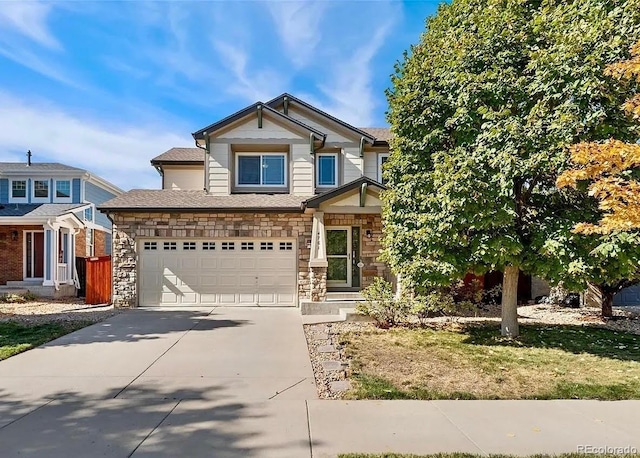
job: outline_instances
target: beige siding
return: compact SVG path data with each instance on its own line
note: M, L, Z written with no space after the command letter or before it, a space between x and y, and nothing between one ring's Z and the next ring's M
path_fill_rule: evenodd
M215 144L211 144L211 151L209 157L209 192L213 195L230 195L230 184L231 176L229 168L230 166L230 144Z
M345 184L361 178L363 169L363 158L360 157L359 152L359 147L343 148L343 184Z
M192 167L190 166L163 166L164 174L163 185L164 189L183 190L202 190L204 187L204 170L203 166Z
M378 153L369 151L364 153L364 175L369 178L378 181L378 166L377 168Z
M306 196L310 196L314 195L314 166L313 157L310 153L310 147L306 144L293 144L291 147L291 160L292 164L291 171L291 193L295 195Z
M326 134L327 134L326 142L330 143L333 142L345 143L346 142L354 142L354 138L348 138L335 131L328 128L329 123L322 124L314 119L311 118L304 114L300 111L292 109L290 109L288 113L289 116L297 120Z
M263 120L263 126L259 129L257 119L253 118L242 124L215 137L219 139L261 139L298 140L304 137L291 131L270 120L265 117Z

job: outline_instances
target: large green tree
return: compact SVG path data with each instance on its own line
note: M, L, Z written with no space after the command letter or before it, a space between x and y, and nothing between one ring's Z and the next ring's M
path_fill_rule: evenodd
M602 140L611 137L628 140L636 138L631 120L618 108L629 94L628 89L603 73L606 65L628 56L629 45L640 37L640 0L535 1L531 0L453 0L427 21L427 28L420 40L396 66L388 96L390 106L388 117L394 134L393 151L385 173L391 189L384 194L385 258L410 286L419 289L461 278L469 271L503 270L502 334L512 336L518 335L517 308L517 285L519 270L557 280L566 269L565 256L544 256L580 219L573 219L583 209L590 211L595 204L577 193L562 192L554 186L558 172L567 166L567 146L580 141Z

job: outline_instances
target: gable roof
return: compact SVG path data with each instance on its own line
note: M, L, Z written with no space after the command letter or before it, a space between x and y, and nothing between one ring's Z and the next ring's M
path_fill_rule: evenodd
M201 148L193 147L174 147L152 159L151 162L152 165L158 165L166 163L179 164L191 164L198 165L204 163L204 152Z
M216 196L208 195L204 190L153 190L135 189L108 201L98 206L99 210L115 212L124 212L129 211L140 212L167 211L182 212L212 212L216 210L226 212L257 212L274 211L301 212L305 197L288 194L234 194L222 196Z
M368 133L375 137L376 142L388 142L392 138L392 134L390 128L380 127L360 127L359 129Z
M386 186L372 179L365 176L360 177L360 178L336 188L323 193L308 199L304 203L306 208L318 208L320 204L326 201L355 189L359 189L364 184L378 188L381 190L387 190Z
M360 137L364 137L371 143L375 143L375 136L359 128L357 128L323 111L287 93L284 93L279 96L267 102L267 105L273 108L279 107L283 105L286 98L296 104L300 105L317 114L330 120L355 133Z
M191 134L195 140L203 139L205 133L209 133L218 130L255 112L257 112L258 107L260 107L265 111L288 124L293 124L317 136L318 140L323 140L326 138L326 134L293 118L290 117L283 114L264 103L259 101L221 120Z
M73 167L58 163L39 163L33 162L28 166L26 162L0 162L0 174L4 173L27 172L73 172L86 173L84 169Z
M0 205L0 218L5 217L16 217L39 218L57 217L83 207L87 207L88 204L84 203L66 204L6 204Z

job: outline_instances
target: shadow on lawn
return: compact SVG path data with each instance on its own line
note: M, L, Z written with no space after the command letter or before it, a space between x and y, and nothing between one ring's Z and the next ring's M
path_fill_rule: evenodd
M119 390L105 391L104 395L90 396L74 392L59 392L40 400L17 400L6 392L0 392L0 439L3 457L22 456L44 457L65 456L172 456L259 457L282 449L289 450L295 456L308 456L309 444L306 428L298 431L284 428L281 434L267 438L261 425L277 414L272 404L241 402L224 395L222 386L205 389L182 389L173 393L146 387L124 398L115 397ZM301 421L305 407L301 407Z
M476 345L509 347L518 348L533 348L556 349L575 354L587 354L619 360L640 362L640 336L634 334L587 326L565 325L520 325L520 337L514 339L506 338L500 335L499 326L493 325L465 326L462 332L468 335L462 343Z

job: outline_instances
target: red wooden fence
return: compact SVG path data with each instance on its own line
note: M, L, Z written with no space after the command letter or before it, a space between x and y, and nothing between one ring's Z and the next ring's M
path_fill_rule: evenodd
M96 257L86 258L86 292L85 303L93 305L111 303L112 281L111 256Z

